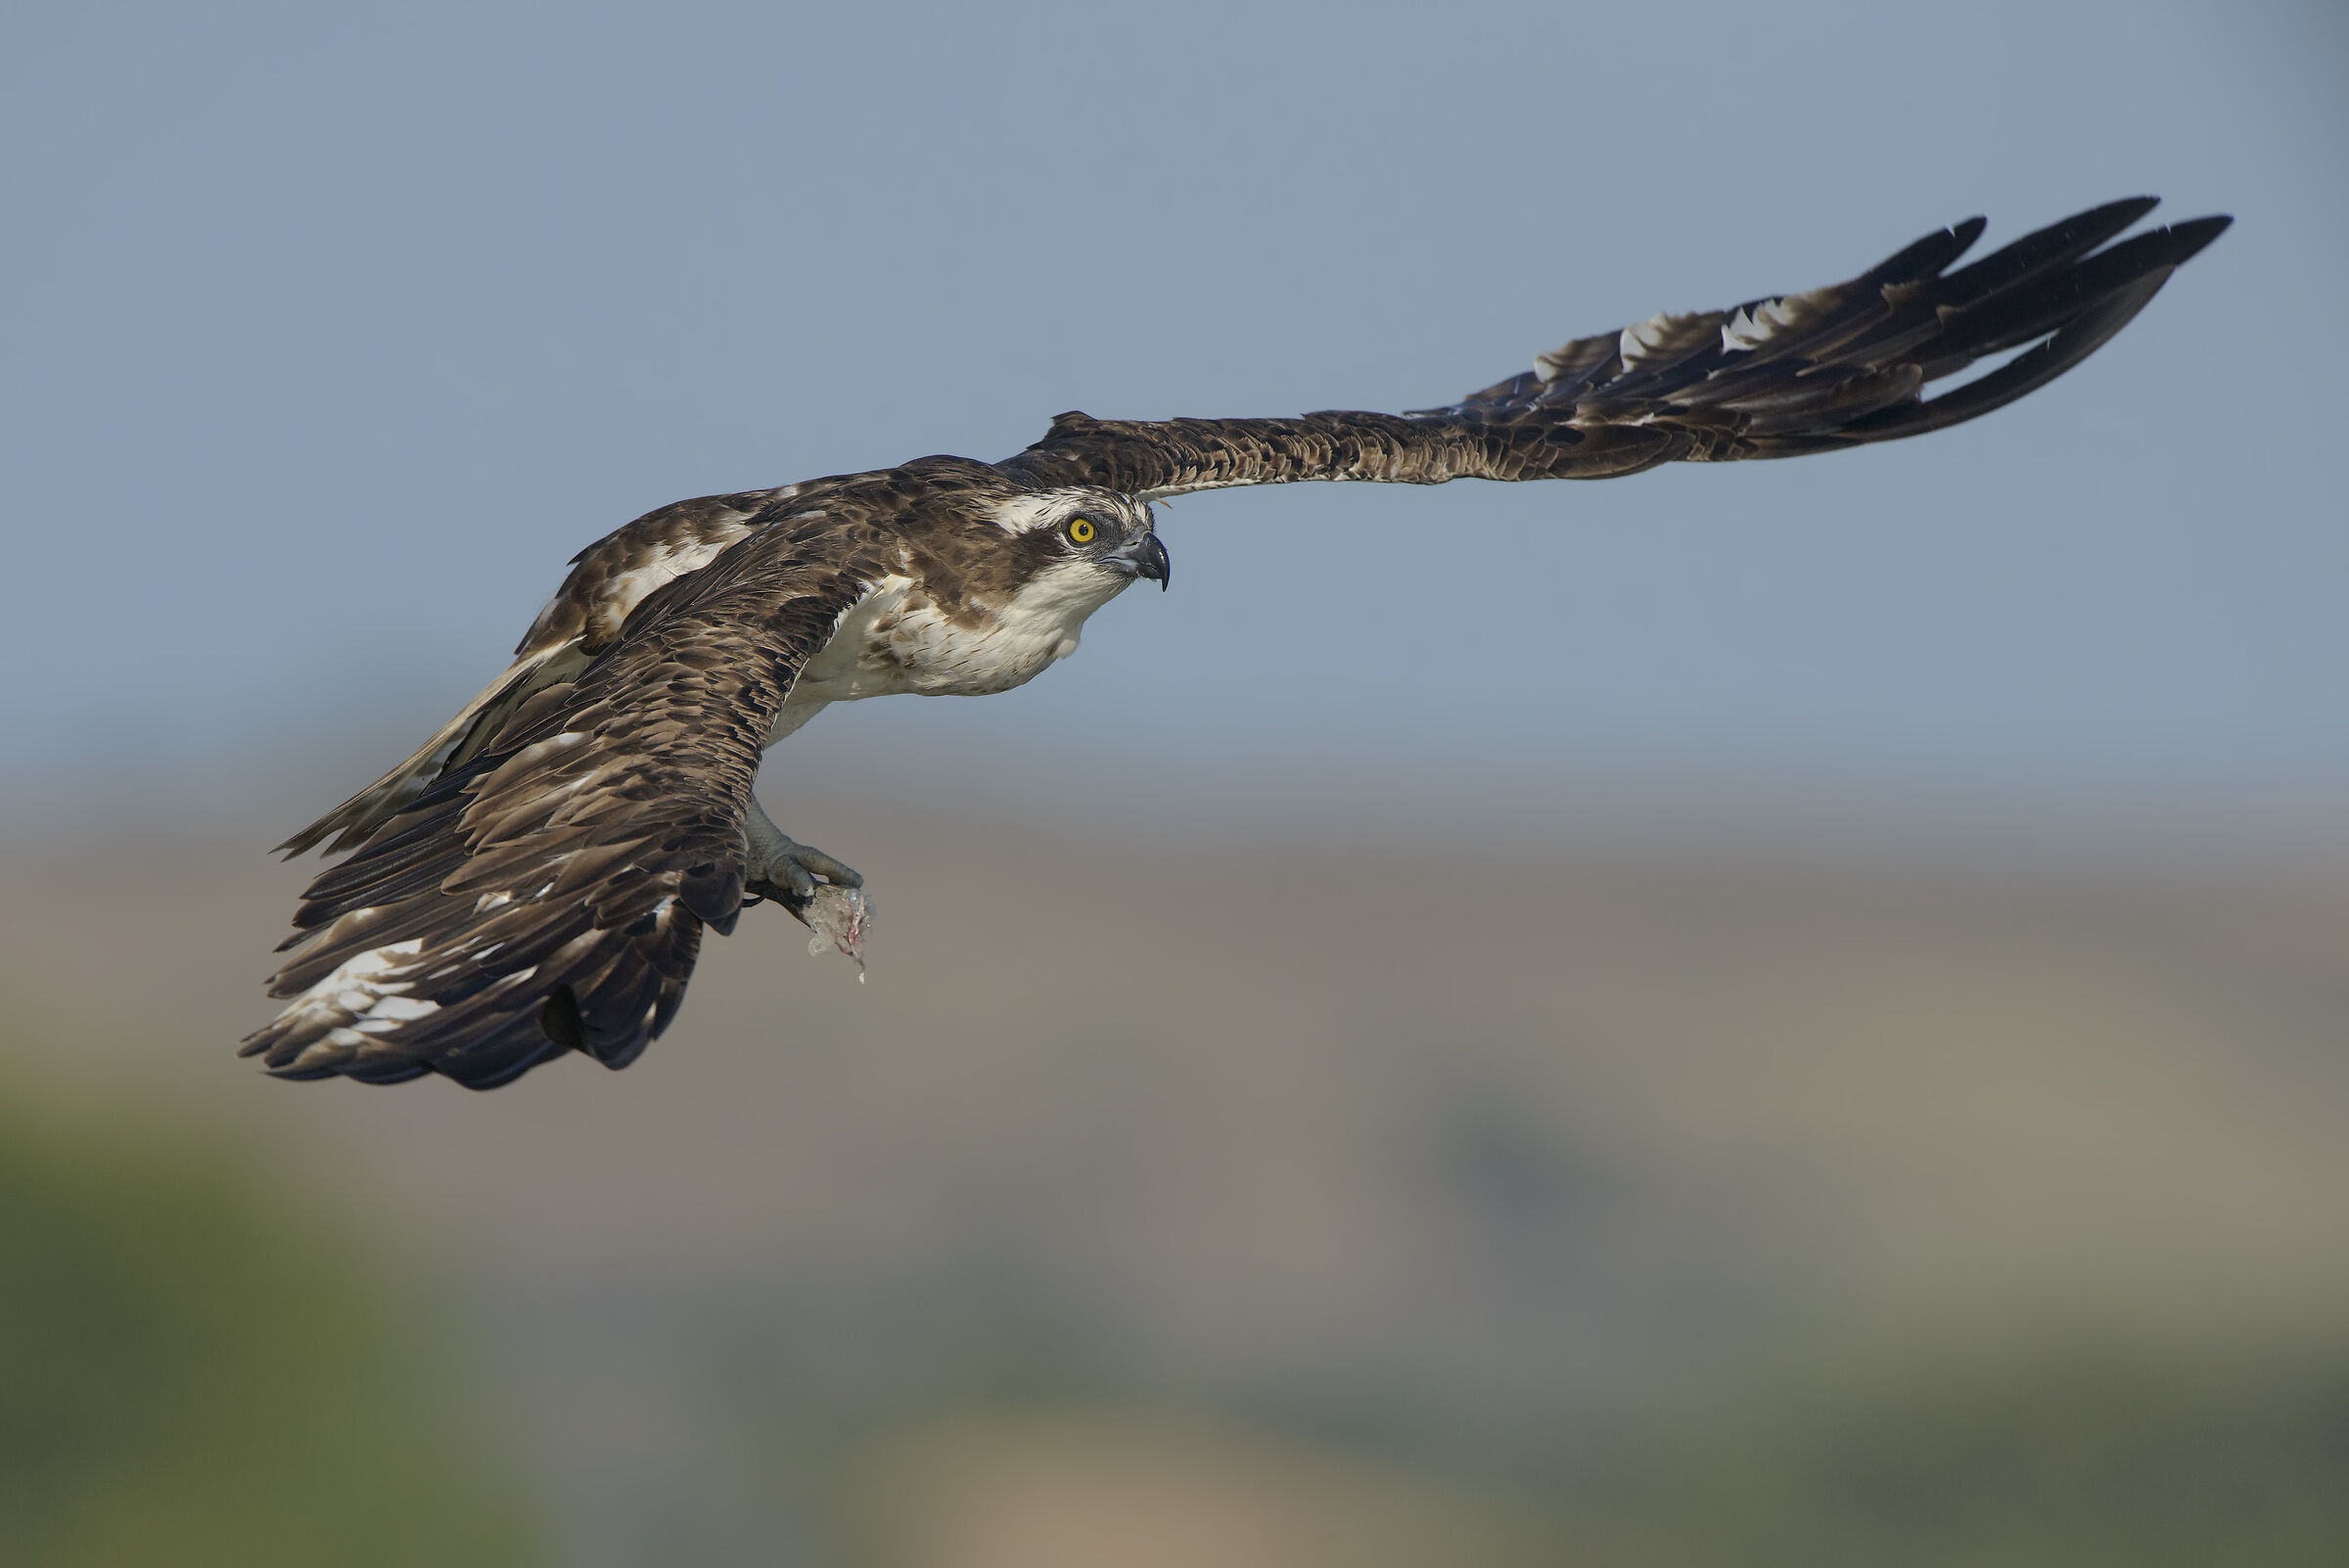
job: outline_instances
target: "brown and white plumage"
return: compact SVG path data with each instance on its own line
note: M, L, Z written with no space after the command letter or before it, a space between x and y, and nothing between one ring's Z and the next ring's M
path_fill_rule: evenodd
M880 569L876 555L853 540L806 549L821 522L778 528L767 555L748 553L672 584L671 603L569 682L544 688L504 722L493 747L452 766L380 829L357 855L315 880L296 917L307 944L276 980L280 994L311 994L252 1041L278 1068L396 1082L436 1066L469 1084L498 1083L566 1048L623 1066L676 1010L706 924L729 931L743 903L745 824L756 767L791 682Z
M899 692L977 694L1016 686L1074 650L1083 620L1135 577L1167 575L1146 503L1200 489L1317 479L1400 483L1619 477L1668 462L1783 457L1897 438L1975 418L2055 378L2113 336L2229 219L2208 217L2108 243L2155 205L2140 198L2095 208L1952 271L1983 228L1978 218L1924 238L1851 282L1710 312L1662 316L1540 356L1534 368L1445 407L1399 415L1332 411L1294 418L1124 422L1062 414L1042 440L999 464L929 457L890 470L682 502L644 516L585 549L498 679L400 764L280 848L357 850L308 888L272 992L291 1004L243 1046L278 1075L395 1082L433 1071L485 1088L572 1049L622 1067L674 1017L706 926L731 931L748 889L780 897L852 872L777 834L751 793L760 753L828 702ZM2018 347L2014 358L1936 397L1927 386Z
M355 848L442 770L471 761L525 700L546 686L571 680L617 638L627 616L645 596L673 578L699 569L751 530L753 517L798 487L688 499L658 509L580 551L572 560L573 571L525 634L509 667L399 764L277 849L299 854L333 835L328 853Z

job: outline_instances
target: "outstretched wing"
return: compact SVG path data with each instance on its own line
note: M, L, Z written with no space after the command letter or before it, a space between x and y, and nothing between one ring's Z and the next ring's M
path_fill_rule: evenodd
M1979 217L1925 237L1850 282L1709 312L1657 316L1616 333L1570 342L1523 372L1447 407L1397 415L1333 410L1295 418L1119 422L1064 413L1043 439L1000 466L1033 483L1095 484L1150 499L1209 488L1313 480L1436 484L1453 480L1608 479L1677 460L1716 461L1789 456L1918 435L1979 416L2042 386L2092 353L2151 299L2175 269L2229 226L2228 216L2203 217L2102 246L2157 205L2140 197L2085 211L1956 271L1948 270L1984 229ZM1923 397L1925 385L2025 345L2026 352L1936 398Z
M345 861L315 878L296 917L295 955L273 979L271 993L294 1001L241 1047L280 1076L397 1082L435 1070L473 1087L492 1087L570 1048L623 1067L668 1025L681 1000L705 925L730 931L742 903L748 805L759 758L792 683L878 571L862 535L819 515L772 527L642 602L613 644L573 682L551 687L523 704L483 752L445 772Z
M709 563L724 549L753 532L776 507L791 500L802 486L692 498L658 508L605 536L573 557L571 573L517 646L513 664L412 753L374 782L277 847L291 858L329 839L328 853L353 849L425 791L439 773L463 765L496 737L521 705L548 686L572 679L616 639L633 608L659 587Z

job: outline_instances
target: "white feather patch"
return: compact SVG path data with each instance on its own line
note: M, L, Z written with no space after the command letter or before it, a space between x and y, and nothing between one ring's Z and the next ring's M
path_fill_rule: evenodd
M1661 313L1644 321L1623 329L1619 337L1618 356L1627 369L1655 350L1664 340L1673 320L1670 315Z
M1795 321L1795 312L1787 308L1787 300L1782 297L1762 301L1753 307L1740 307L1721 329L1723 352L1749 351L1760 346Z
M1068 498L1063 494L1049 493L1015 496L996 505L990 514L990 520L1008 532L1017 533L1035 526L1051 514L1055 514L1065 506Z
M306 1022L335 1025L339 1034L352 1025L378 1034L435 1011L439 1004L404 995L412 988L415 965L409 962L421 953L423 939L412 939L357 953L311 987L286 1008L284 1016L301 1018Z

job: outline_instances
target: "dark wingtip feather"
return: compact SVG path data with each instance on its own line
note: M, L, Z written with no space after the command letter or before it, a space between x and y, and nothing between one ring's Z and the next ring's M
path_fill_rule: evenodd
M1931 232L1873 267L1866 276L1879 285L1896 286L1938 274L1976 242L1987 220L1976 215L1944 230Z
M2232 214L2212 214L2171 225L2163 232L2173 237L2168 258L2172 265L2180 264L2200 252L2234 222Z
M2105 228L2111 233L2118 233L2158 207L2162 198L2154 195L2142 194L2108 202L2074 215L2055 227L2081 225Z
M2158 205L2156 197L2134 197L2093 208L2031 233L1944 278L1942 303L1952 308L1967 308L2027 278L2040 275L2087 254L2124 230Z
M2159 292L2172 270L2164 266L2108 295L2041 343L1995 371L1939 397L1888 407L1844 425L1844 435L1873 440L1905 438L1964 423L2024 396L2077 365L2116 334Z
M1973 359L2020 345L2083 313L2104 299L2132 290L2139 281L2154 274L2166 275L2209 244L2232 220L2215 216L2144 231L2064 265L2043 265L2031 275L1987 298L1977 295L1969 306L1952 311L1943 346ZM1946 370L1931 367L1927 379L1935 379Z

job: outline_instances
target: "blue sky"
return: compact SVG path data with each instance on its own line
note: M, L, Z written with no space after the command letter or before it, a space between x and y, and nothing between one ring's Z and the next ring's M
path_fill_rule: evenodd
M305 816L318 789L360 782L486 679L579 545L663 501L948 452L1005 456L1065 407L1128 417L1424 406L1508 374L1568 336L1847 276L1928 229L1982 210L1993 244L2086 205L2143 190L2239 222L2115 343L2056 386L1976 425L1901 445L1793 463L1679 469L1599 485L1313 486L1189 498L1165 514L1175 587L1113 604L1071 664L986 705L902 701L825 715L787 766L822 784L852 779L856 755L928 758L949 776L1069 776L1095 790L1248 774L1651 780L1685 788L1974 788L2082 800L2322 798L2349 781L2349 515L2338 486L2349 316L2349 48L2326 7L1995 2L1973 5L1400 6L71 6L0 23L0 185L13 236L0 264L0 496L7 518L3 785L23 800L113 783L167 801L172 777L242 778Z

